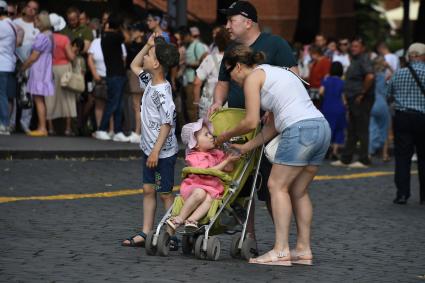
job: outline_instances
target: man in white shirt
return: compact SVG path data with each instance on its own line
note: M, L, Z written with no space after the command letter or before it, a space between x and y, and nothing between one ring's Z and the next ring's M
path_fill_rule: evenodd
M378 53L382 56L384 56L385 60L391 68L391 72L389 72L388 71L387 76L390 76L390 74L395 72L400 66L400 64L398 56L397 56L390 51L386 43L382 42L378 44L377 49Z
M28 0L25 7L23 11L23 17L14 20L13 22L18 26L24 30L24 36L23 41L21 47L17 48L16 52L20 60L23 62L28 58L31 52L31 48L34 41L39 31L34 25L34 21L39 9L39 3L34 0ZM32 116L32 109L23 109L21 115L20 121L22 129L26 132L28 132ZM12 115L12 119L14 119L14 115Z
M10 109L9 100L15 98L15 79L14 74L16 63L16 57L14 53L16 48L17 40L17 33L16 28L8 17L7 12L7 2L0 0L0 135L9 135L9 121Z

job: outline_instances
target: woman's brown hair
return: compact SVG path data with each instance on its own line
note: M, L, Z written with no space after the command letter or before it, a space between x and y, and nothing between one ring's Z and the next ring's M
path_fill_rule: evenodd
M262 52L253 51L251 48L243 45L236 45L230 50L225 52L223 59L224 64L229 66L228 70L230 71L234 68L237 63L243 64L249 67L263 63L264 63L265 59L265 54Z

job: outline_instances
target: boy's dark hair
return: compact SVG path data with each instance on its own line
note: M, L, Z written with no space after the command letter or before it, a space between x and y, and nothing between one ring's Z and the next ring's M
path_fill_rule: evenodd
M122 17L115 13L111 13L109 16L108 20L109 28L114 29L119 29L121 26L123 22Z
M84 40L82 38L78 37L79 38L75 38L72 42L72 45L76 45L78 48L79 53L81 53L84 49Z
M339 62L336 61L331 64L330 73L331 76L335 76L342 77L343 73L343 65Z
M166 71L170 68L175 66L178 65L180 57L177 48L173 45L166 43L165 39L164 38L159 36L155 38L155 54L159 63L160 63L164 70L165 71Z

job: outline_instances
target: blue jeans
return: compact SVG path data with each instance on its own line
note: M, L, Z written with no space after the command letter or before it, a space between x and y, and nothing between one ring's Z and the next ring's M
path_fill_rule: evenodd
M281 137L279 143L275 157L274 163L293 166L320 165L324 158L329 147L331 136L331 131L328 123L325 118L316 118L314 119L308 119L297 122L284 129L280 136Z
M9 108L8 99L10 98L14 98L16 93L16 88L15 81L14 72L0 72L0 124L4 126L9 126Z
M99 130L103 131L107 131L109 122L111 115L114 115L114 132L117 133L122 132L122 100L124 88L126 81L126 76L114 76L112 77L106 77L107 89L107 95L108 95L105 108L100 125Z
M388 105L385 98L381 95L377 95L371 112L369 128L369 154L374 154L378 150L383 147L387 139L388 134L388 130L390 122L390 114Z

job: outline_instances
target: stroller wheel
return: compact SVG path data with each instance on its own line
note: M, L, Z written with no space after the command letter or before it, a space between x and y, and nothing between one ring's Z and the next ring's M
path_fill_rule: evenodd
M221 246L220 243L219 238L216 236L212 236L210 237L209 237L207 245L207 257L209 260L216 261L219 259Z
M241 250L238 248L241 236L241 233L237 233L232 236L232 240L230 249L230 253L231 257L236 259L241 257Z
M188 235L183 235L182 238L182 250L184 255L191 255L193 249L194 243L194 238L192 236Z
M258 255L257 246L256 240L255 240L251 238L245 238L245 239L243 242L241 251L241 255L243 259L248 260Z
M145 242L145 246L146 254L149 255L153 256L156 255L157 251L157 244L155 247L153 244L153 240L155 232L154 229L147 234Z
M206 259L206 251L204 251L202 250L202 246L204 238L204 235L199 235L196 240L194 249L195 257L199 259Z
M170 239L170 235L168 232L164 231L161 231L158 237L157 248L158 254L161 256L168 256L169 254Z

